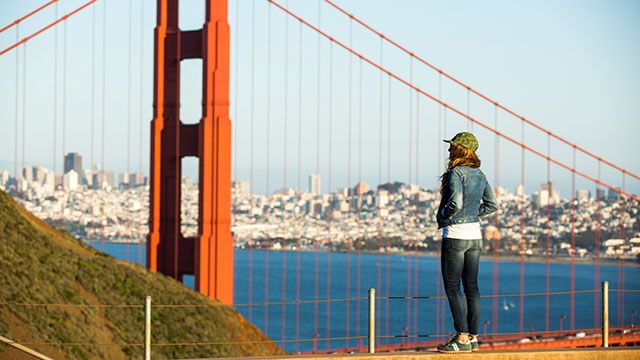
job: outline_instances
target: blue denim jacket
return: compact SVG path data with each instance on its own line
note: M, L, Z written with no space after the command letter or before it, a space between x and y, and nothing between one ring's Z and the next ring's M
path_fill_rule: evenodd
M443 192L437 215L438 228L453 224L470 223L479 221L479 217L487 215L497 210L497 203L492 190L483 172L478 168L473 168L465 166L457 166L449 171L446 176L446 180L443 186Z

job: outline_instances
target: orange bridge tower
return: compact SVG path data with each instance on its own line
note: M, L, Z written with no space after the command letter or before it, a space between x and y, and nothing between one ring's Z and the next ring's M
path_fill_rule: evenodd
M227 0L205 0L205 20L202 30L180 31L178 23L179 0L157 0L157 25L155 29L154 86L154 115L151 125L150 200L149 231L147 238L147 268L181 280L184 274L194 274L196 291L227 304L233 304L233 240L230 227L231 211L231 123L229 117L229 60L230 50ZM184 237L181 231L181 160L185 157L199 157L199 196L198 233L196 237ZM183 59L202 58L202 114L199 123L183 124L180 117L180 66Z

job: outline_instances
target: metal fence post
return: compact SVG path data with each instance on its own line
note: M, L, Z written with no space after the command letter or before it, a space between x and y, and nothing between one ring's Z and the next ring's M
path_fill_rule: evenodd
M602 347L608 347L609 329L609 310L608 299L609 285L608 281L603 281L602 284Z
M151 360L151 296L147 296L145 300L145 328L144 351L144 360Z
M369 323L368 346L368 353L375 353L375 289L370 287L369 292Z

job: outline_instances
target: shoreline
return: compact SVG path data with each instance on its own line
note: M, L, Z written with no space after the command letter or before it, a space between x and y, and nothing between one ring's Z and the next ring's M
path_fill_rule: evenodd
M421 252L401 251L385 253L381 253L369 250L361 250L361 254L375 255L406 256L433 257L439 256L433 251ZM516 254L503 254L498 256L498 262L520 262L520 256ZM571 264L571 257L550 256L549 261L550 264ZM544 256L524 255L524 263L546 263L546 259ZM595 265L593 257L583 257L585 258L574 257L575 264L582 265ZM290 249L269 249L270 252L298 252L313 253L315 250L307 249L292 250ZM616 258L609 258L603 257L599 259L601 265L617 265L619 260ZM145 244L145 242L105 241L102 243L108 243L122 245L132 245ZM624 266L636 266L640 267L640 261L633 259L624 259ZM481 254L481 260L490 261L494 258L489 254ZM347 251L332 251L332 253L351 254L356 254L356 251L346 252ZM234 247L234 249L249 250L249 248L243 247ZM253 248L253 250L266 251L268 249L261 248ZM88 244L94 243L97 241L82 241ZM328 252L325 250L319 252Z

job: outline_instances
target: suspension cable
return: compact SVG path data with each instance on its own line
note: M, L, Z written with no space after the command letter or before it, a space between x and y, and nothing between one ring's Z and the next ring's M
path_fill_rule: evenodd
M26 44L28 41L44 32L52 27L74 15L98 0L90 0L74 10L46 26L40 29L34 33L26 37L1 51L0 52L0 56L1 56L10 51L14 49L22 44Z
M22 21L39 12L45 9L49 6L55 2L57 6L57 0L50 0L50 1L21 17L0 29L0 33L1 33L10 28L14 26L18 26Z
M367 57L350 48L343 43L327 34L273 0L267 0L286 13L300 21L308 27L317 32L323 36L377 69L386 73L401 83L405 85L413 88L422 95L444 106L445 110L448 109L465 118L470 120L476 124L489 131L495 133L514 144L545 159L547 156L535 149L485 124L474 118L467 115L458 109L442 101L387 69L381 66ZM592 181L596 181L603 186L621 195L635 200L640 201L640 197L614 187L580 171L575 170L576 173L584 178ZM572 171L571 167L555 159L551 158L549 160L555 164L567 170ZM630 174L625 170L624 174Z
M574 147L579 151L595 159L600 161L617 170L630 175L640 181L640 175L635 174L608 161L567 140L548 130L501 104L497 101L487 96L462 82L448 73L425 60L385 35L364 22L357 17L343 9L331 0L323 0L337 10L357 22L365 28L379 36L400 50L415 57L420 62L441 74L460 86L465 88L470 92L495 105L502 110L517 118L540 131L548 134L565 144L569 146ZM473 129L473 121L471 121L470 128Z

